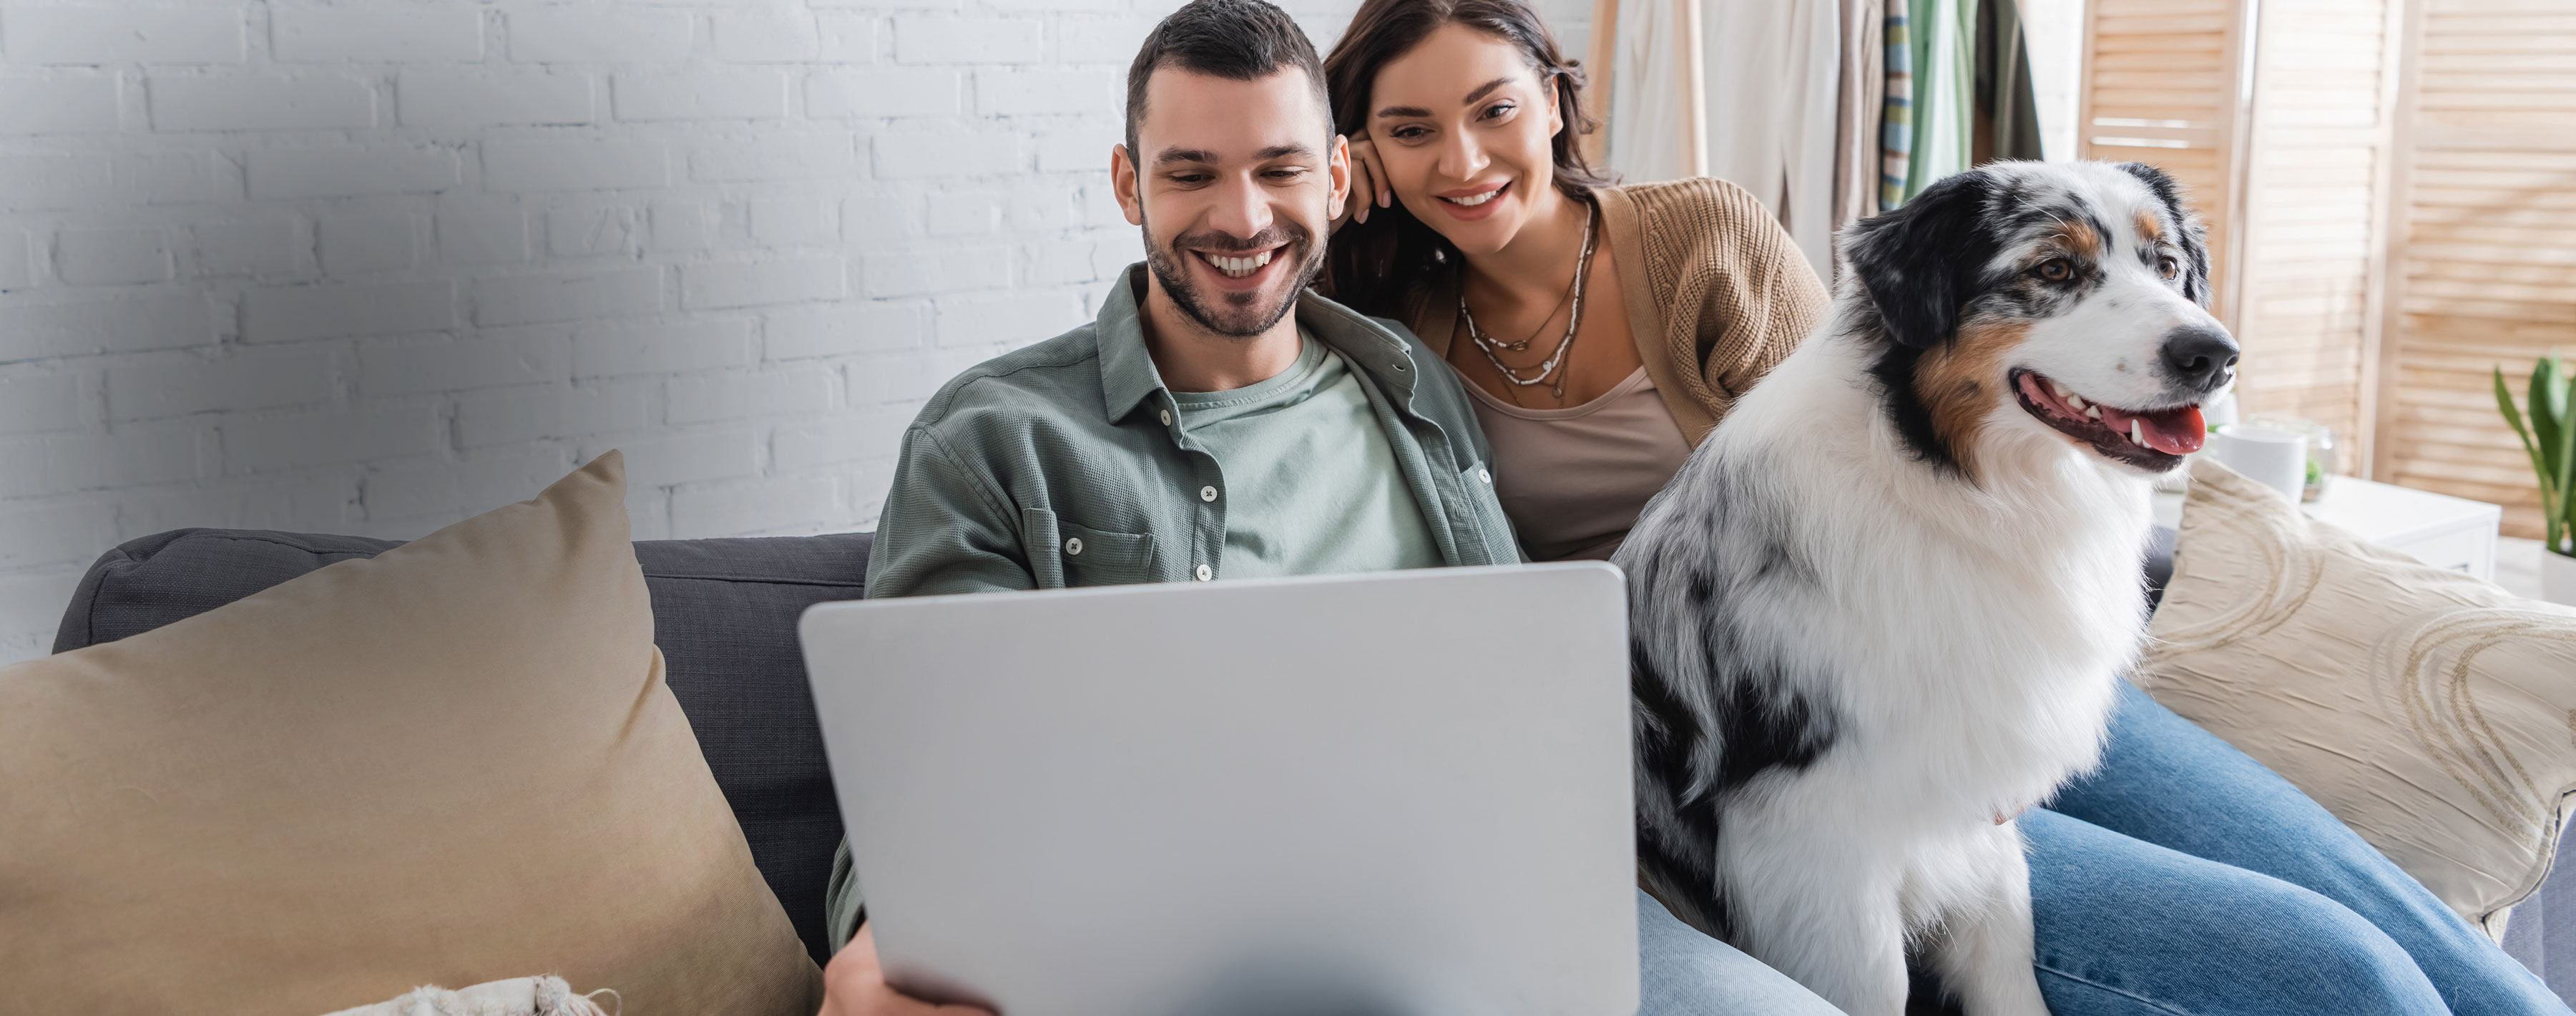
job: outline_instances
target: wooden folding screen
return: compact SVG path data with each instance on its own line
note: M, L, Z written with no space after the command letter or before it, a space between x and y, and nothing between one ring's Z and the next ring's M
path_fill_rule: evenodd
M2210 228L2216 311L2246 348L2238 394L2246 411L2289 411L2328 424L2358 443L2367 443L2374 383L2369 288L2386 231L2381 228L2395 81L2398 0L2101 0L2091 6L2079 151L2087 158L2143 160L2181 179ZM2350 468L2367 469L2366 455Z
M2576 354L2576 0L2414 0L2408 13L2398 107L2390 245L2379 283L2376 475L2384 480L2506 505L2506 532L2538 537L2537 493L2526 457L2494 407L2490 369L2502 364L2520 392L2533 358L2555 346Z
M2224 281L2235 260L2234 242L2241 174L2237 135L2245 124L2247 9L2243 0L2090 0L2086 6L2086 48L2079 113L2078 152L2082 158L2144 162L2159 166L2181 183L2209 226L2213 271ZM2223 320L2232 314L2232 290L2221 281L2217 308Z
M2253 76L2252 119L2244 135L2244 193L2239 269L2232 281L2237 307L2232 323L2246 349L2238 396L2249 411L2283 411L2326 423L2346 438L2347 471L2367 472L2376 365L2369 303L2378 252L2384 248L2392 121L2403 5L2395 0L2261 0Z

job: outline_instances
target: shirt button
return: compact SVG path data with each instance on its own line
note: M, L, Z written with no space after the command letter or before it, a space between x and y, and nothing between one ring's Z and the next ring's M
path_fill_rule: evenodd
M1171 413L1168 409L1159 411L1159 417L1161 424L1168 427L1174 421Z
M1083 550L1083 541L1077 537L1066 539L1064 546L1065 553L1069 556L1078 556Z
M1212 502L1216 500L1218 496L1218 492L1216 488L1212 486L1203 486L1198 494L1204 502Z
M1489 470L1480 468L1478 474L1480 481L1488 484L1492 484L1492 477Z
M1194 573L1196 580L1201 581L1211 581L1213 576L1211 568L1204 564L1196 566Z

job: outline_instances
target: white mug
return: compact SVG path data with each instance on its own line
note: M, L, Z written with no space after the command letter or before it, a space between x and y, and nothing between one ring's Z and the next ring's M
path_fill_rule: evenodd
M2294 503L2300 500L2304 489L2307 460L2305 434L2280 428L2239 423L2220 426L2210 434L2208 448L2220 463L2241 474L2280 491Z

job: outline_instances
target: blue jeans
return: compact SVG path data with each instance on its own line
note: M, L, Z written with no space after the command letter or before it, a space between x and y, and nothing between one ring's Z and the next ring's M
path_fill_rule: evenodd
M2030 850L2041 989L2056 1016L2161 1013L2454 1013L2469 1016L2570 1013L2539 979L2303 793L2249 757L2124 684L2102 767L2022 819Z
M1796 982L1746 954L1677 920L1662 904L1641 890L1638 895L1640 967L1640 1016L1842 1016L1840 1011Z
M2039 984L2054 1016L2286 1016L2290 1014L2514 1016L2571 1012L2538 979L2305 795L2257 762L2125 685L2101 767L2020 819L2029 847ZM1690 977L1694 964L1725 972L1754 961L1675 922L1659 936L1640 918L1647 986L1641 1016L1832 1012L1821 1000L1797 991L1794 1009L1771 979L1749 979L1745 995ZM1649 899L1640 906L1664 922L1672 919Z

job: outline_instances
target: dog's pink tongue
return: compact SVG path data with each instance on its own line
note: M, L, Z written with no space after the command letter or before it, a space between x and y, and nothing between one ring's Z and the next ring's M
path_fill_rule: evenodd
M2131 421L2138 423L2135 430L2145 446L2169 454L2180 455L2198 451L2206 441L2206 425L2197 405L2145 413L2135 413L2106 406L2101 407L2105 424L2124 436L2132 433Z

